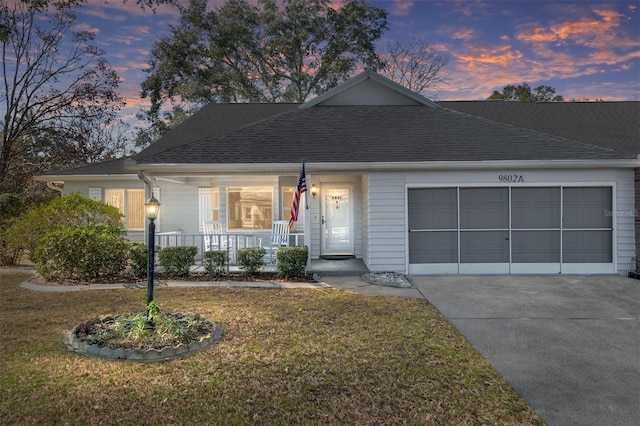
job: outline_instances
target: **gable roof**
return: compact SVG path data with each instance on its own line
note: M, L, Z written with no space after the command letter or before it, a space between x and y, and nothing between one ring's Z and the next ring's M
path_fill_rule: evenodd
M637 160L640 153L638 119L640 102L586 103L537 103L478 101L433 102L374 72L365 71L322 95L303 104L210 104L131 159L121 159L43 175L43 180L57 176L107 175L133 173L140 169L154 169L169 172L178 167L186 173L197 165L209 165L198 169L214 170L216 165L297 164L301 161L336 164L357 163L403 163L503 161L612 160Z
M433 108L441 108L438 104L375 72L367 70L351 78L334 88L301 105L300 108L310 108L316 106L355 105L421 105ZM345 96L349 91L352 96Z
M524 128L531 129L582 142L612 149L626 154L640 155L640 102L635 101L619 102L566 102L556 103L504 101L441 101L440 106L468 114L486 118Z

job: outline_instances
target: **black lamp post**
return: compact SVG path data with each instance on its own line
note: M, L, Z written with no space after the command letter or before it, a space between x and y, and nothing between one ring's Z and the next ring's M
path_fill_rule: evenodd
M148 251L147 280L147 305L153 301L154 281L154 259L155 237L155 224L154 222L157 217L160 204L156 198L152 195L150 199L145 204L146 215L149 220Z

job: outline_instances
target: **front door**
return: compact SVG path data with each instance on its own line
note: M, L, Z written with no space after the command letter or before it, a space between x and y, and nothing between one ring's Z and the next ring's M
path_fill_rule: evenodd
M321 255L354 255L353 229L353 216L352 187L349 185L337 185L322 184L321 215L322 249Z

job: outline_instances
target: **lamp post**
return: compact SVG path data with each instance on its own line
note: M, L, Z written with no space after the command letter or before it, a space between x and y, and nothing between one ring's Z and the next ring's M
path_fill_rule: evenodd
M152 195L150 199L145 204L146 215L149 220L148 237L148 254L147 277L147 306L153 301L154 281L154 259L155 237L155 220L157 217L160 204L156 198Z

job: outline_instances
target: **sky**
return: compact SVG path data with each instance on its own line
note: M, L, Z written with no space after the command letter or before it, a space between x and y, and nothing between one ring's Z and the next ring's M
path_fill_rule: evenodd
M443 72L448 81L437 92L429 95L439 100L481 100L508 84L527 82L530 86L550 85L566 99L615 101L624 100L640 100L640 0L630 1L464 0L406 0L385 1L369 0L368 4L388 10L389 29L378 42L380 46L413 37L426 39L432 48L450 59ZM96 32L96 43L105 50L105 55L122 79L120 90L128 105L122 112L124 119L130 119L149 102L140 98L140 84L144 79L150 52L155 40L169 32L171 25L178 23L179 17L173 6L159 6L155 13L142 9L132 0L124 3L120 0L90 0L78 12L78 25ZM211 5L221 4L224 0L210 0Z

